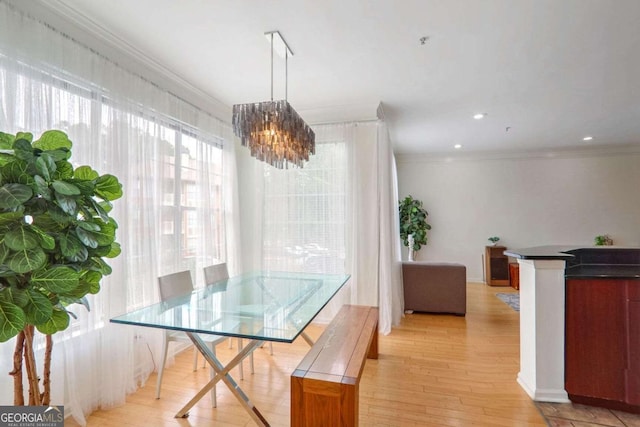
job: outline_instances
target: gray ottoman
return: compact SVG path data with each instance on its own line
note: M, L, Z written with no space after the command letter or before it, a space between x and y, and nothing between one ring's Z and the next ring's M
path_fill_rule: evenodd
M464 316L466 312L466 268L463 264L451 263L419 262L402 262L405 310L421 312L450 313Z

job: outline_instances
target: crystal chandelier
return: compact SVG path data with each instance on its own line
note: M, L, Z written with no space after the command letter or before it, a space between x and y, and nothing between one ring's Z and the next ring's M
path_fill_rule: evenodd
M292 164L302 168L304 161L308 161L310 154L315 154L315 134L287 101L287 83L285 78L285 99L273 101L273 64L274 38L284 49L286 76L288 72L288 57L294 55L278 31L264 33L271 40L271 101L245 104L237 104L233 106L232 124L234 132L241 140L242 146L248 146L252 156L282 170Z

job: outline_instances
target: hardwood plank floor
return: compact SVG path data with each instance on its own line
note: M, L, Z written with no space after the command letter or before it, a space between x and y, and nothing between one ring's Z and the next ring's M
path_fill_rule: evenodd
M467 316L416 314L406 315L400 327L394 328L390 335L379 337L379 360L367 360L360 386L360 426L465 426L546 426L545 422L534 404L515 381L519 367L519 315L494 295L498 292L516 292L508 288L494 288L478 283L468 283L467 288ZM249 426L255 425L224 385L218 385L218 409L211 408L208 397L201 400L191 411L188 419L175 419L174 415L208 380L208 368L191 371L192 353L187 351L176 357L176 364L166 369L161 400L154 399L156 375L151 376L146 385L128 397L125 406L94 412L88 419L88 426L104 427L153 426ZM303 340L290 344L274 344L272 357L266 347L255 352L255 374L251 375L245 361L245 379L238 383L273 426L289 426L289 376L309 348ZM217 350L223 360L229 360L236 352L223 343ZM322 326L312 325L308 331L315 338L322 332ZM64 424L73 427L79 425L70 419Z

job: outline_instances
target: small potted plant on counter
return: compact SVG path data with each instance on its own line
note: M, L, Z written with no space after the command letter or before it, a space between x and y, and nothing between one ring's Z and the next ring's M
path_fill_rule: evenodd
M494 247L495 245L496 247L497 242L501 239L497 236L491 236L493 237L489 237L488 239Z
M595 237L594 242L596 246L611 246L613 245L613 241L610 237L610 236L606 234L604 235L599 235Z

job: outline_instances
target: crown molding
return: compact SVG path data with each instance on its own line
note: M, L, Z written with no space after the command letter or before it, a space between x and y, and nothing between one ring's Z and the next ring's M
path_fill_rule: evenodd
M90 18L74 9L63 0L37 0L33 1L5 0L16 8L25 12L31 16L48 24L82 44L98 52L118 64L126 64L125 68L146 78L168 91L203 110L208 112L224 122L229 123L231 116L231 107L226 105L214 97L195 86L145 53L114 34Z
M544 159L563 159L593 157L605 157L631 155L640 155L640 144L631 144L629 145L617 145L569 148L561 149L546 149L523 151L492 151L461 153L395 153L395 158L398 163L445 163L471 161L517 160Z

